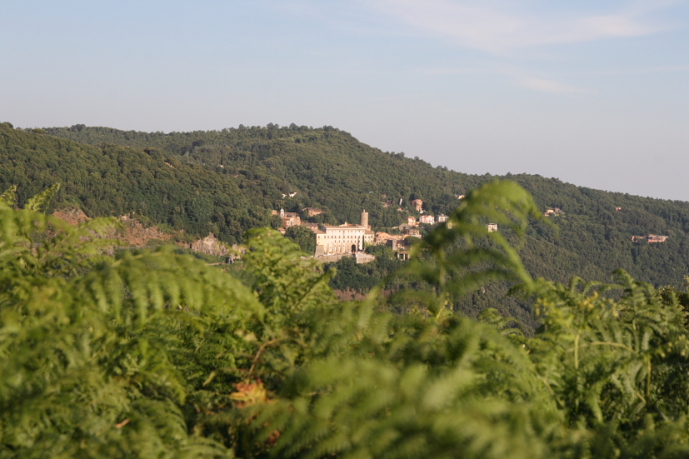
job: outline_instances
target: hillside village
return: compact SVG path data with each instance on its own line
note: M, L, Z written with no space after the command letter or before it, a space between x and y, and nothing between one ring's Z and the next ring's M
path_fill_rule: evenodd
M322 224L303 220L302 216L309 218L324 214L324 209L309 207L302 209L301 216L299 212L273 211L273 215L278 216L283 225L277 229L284 235L288 228L297 226L306 228L313 232L315 237L315 250L312 256L322 262L336 262L344 256L352 256L358 264L375 261L375 256L365 253L366 246L372 245L376 246L383 245L388 246L400 260L409 260L409 249L414 242L422 237L421 228L425 225L429 226L447 222L449 218L445 213L434 216L423 212L424 201L417 199L410 202L412 208L421 214L418 219L413 216L406 216L406 222L396 227L387 228L388 231L374 231L369 222L369 214L365 209L361 211L359 224L346 222L339 225ZM171 240L171 234L161 231L156 227L145 227L130 214L118 217L123 227L118 233L109 235L123 241L125 247L148 247L152 243L157 245ZM225 257L230 260L241 256L241 249L238 245L231 248L220 241L212 233L204 238L185 243L176 243L194 252L208 255ZM53 215L71 224L76 224L90 219L80 209L71 208L56 211ZM665 243L670 236L664 235L649 234L632 236L631 241L635 244L645 243L650 244ZM542 215L549 217L565 215L561 209L548 207ZM486 226L488 232L498 231L498 224L489 222ZM615 207L615 211L622 212L622 207Z
M321 224L302 220L302 216L309 218L325 213L322 209L309 207L302 209L301 215L297 212L286 212L283 208L278 211L273 211L273 215L278 216L283 224L278 230L284 235L289 227L302 226L308 228L316 235L316 248L313 256L326 262L337 261L343 256L353 256L358 263L365 263L375 260L374 256L364 253L365 247L369 245L387 245L395 252L398 258L406 260L409 256L408 250L413 241L421 238L420 226L439 224L447 221L449 217L444 214L435 216L424 213L424 200L416 199L410 202L412 209L421 214L418 219L413 216L408 216L405 223L397 227L390 228L395 234L383 231L375 232L369 223L369 213L364 209L361 213L359 223L345 222L339 225ZM383 206L390 203L384 202ZM404 211L400 206L399 211Z
M406 216L406 223L390 228L395 234L383 231L375 232L369 223L369 214L365 209L361 211L360 224L346 222L340 225L329 225L303 221L298 212L272 211L281 218L282 226L279 231L284 234L288 228L295 226L302 226L311 230L316 235L316 248L313 256L326 262L338 261L343 256L353 256L358 263L366 263L375 260L374 256L364 253L365 247L369 245L386 245L393 250L398 258L405 260L409 257L409 249L414 240L421 238L420 226L441 224L448 221L449 217L443 213L436 216L425 213L424 208L426 204L422 199L414 199L409 203L412 210L420 214L418 219L412 215ZM651 244L666 242L669 236L663 235L648 234L643 236L633 236L631 240L636 244L644 242ZM544 217L556 217L564 215L564 211L558 207L547 207L543 213ZM307 207L302 210L302 214L309 218L323 214L324 210L319 208ZM488 232L498 232L498 224L490 222L486 226ZM404 200L400 199L398 211L403 212L402 204ZM386 201L382 205L387 208L392 202ZM617 206L614 211L621 212L623 207ZM458 200L464 199L464 195L457 195ZM293 192L288 195L292 197L297 193Z

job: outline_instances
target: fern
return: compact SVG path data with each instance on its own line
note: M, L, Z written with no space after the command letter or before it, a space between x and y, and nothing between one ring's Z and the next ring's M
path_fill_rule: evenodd
M56 188L32 199L25 210L12 209L13 189L0 204L0 457L189 457L402 458L426 456L436 458L534 458L683 457L689 455L689 334L678 295L666 289L660 292L618 270L615 284L586 283L575 277L568 286L530 277L517 255L528 221L540 215L528 193L512 182L495 182L469 194L449 220L414 248L414 260L401 275L433 287L428 292L405 291L391 299L379 285L365 301L339 302L328 285L333 274L302 255L297 245L268 229L248 233L248 251L244 258L248 287L222 270L191 257L174 254L174 248L112 254L117 243L107 238L117 224L113 219L98 219L73 227L42 213ZM541 327L534 336L525 336L511 320L486 309L478 322L452 311L453 300L494 280L509 281L534 298L534 313ZM392 301L405 301L409 314L392 314L388 308ZM498 222L501 231L488 233L487 222Z
M0 210L0 437L0 455L71 457L153 456L160 457L226 457L232 453L220 443L190 436L182 409L189 390L184 367L178 368L164 346L171 340L161 339L158 325L169 319L198 329L211 323L237 323L239 328L247 328L249 322L262 316L262 308L253 294L232 277L191 257L175 255L168 249L125 256L116 260L110 256L114 242L103 238L115 224L111 219L96 220L74 227L35 211L4 208ZM49 195L45 193L26 207L44 208Z
M15 185L8 189L0 195L0 204L12 208L16 207L17 200L17 186Z
M45 212L50 204L55 195L56 196L60 189L60 184L56 182L56 184L42 192L34 196L28 200L24 208L26 210L32 212Z

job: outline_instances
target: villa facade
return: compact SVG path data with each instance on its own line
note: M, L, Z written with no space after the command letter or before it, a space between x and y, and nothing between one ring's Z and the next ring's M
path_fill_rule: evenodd
M355 253L364 250L366 244L373 244L375 235L368 224L368 213L364 210L361 215L361 224L350 224L346 223L342 225L325 225L315 231L316 237L316 255L322 255L350 253Z

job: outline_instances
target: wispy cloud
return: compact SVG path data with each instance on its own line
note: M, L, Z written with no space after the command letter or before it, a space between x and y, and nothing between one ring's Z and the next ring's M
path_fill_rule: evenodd
M490 2L472 3L467 0L367 0L370 5L425 33L450 39L463 46L498 53L516 48L538 45L576 43L605 39L644 36L663 30L665 26L650 20L650 13L657 9L666 7L672 3L660 0L654 7L648 2L637 2L626 8L611 12L562 12L558 13L511 11L507 2Z
M524 88L535 91L553 94L592 94L593 92L589 90L547 79L532 77L524 77L518 80L518 85Z
M416 69L416 71L425 75L434 76L446 76L472 74L481 73L489 75L501 75L505 77L510 81L512 85L538 92L560 95L571 94L590 95L595 93L594 91L555 80L553 77L544 78L523 67L499 64L490 64L482 67L421 67Z
M477 67L420 67L415 69L415 71L427 75L456 75L478 73L485 73L487 68Z
M689 72L689 65L669 65L667 66L656 66L637 68L631 68L610 70L592 71L572 72L568 72L568 75L591 76L607 76L630 75L650 74L661 73L666 73Z

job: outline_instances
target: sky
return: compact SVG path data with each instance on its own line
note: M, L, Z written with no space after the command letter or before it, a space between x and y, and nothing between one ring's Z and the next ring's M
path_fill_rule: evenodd
M0 119L21 128L84 125L143 131L185 131L274 124L336 127L383 151L400 152L461 172L476 174L530 173L592 188L689 202L689 0L346 0L156 0L20 1L0 0Z

